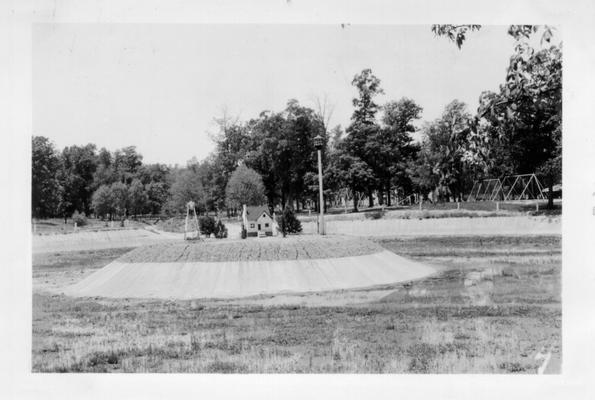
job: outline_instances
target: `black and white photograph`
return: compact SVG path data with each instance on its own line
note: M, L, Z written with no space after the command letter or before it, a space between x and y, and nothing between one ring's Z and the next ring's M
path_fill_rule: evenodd
M560 298L562 185L561 180L562 38L555 25L313 26L235 26L75 25L43 24L33 27L32 229L33 233L33 372L411 373L559 373L562 356Z
M587 337L595 332L586 307L573 308L579 286L569 286L566 277L577 264L593 263L567 253L565 245L593 242L593 237L571 222L566 212L582 212L583 230L595 220L594 170L584 163L584 177L574 173L582 161L565 147L576 126L564 123L575 115L576 94L565 85L573 70L566 61L566 49L576 53L575 34L564 21L539 17L542 9L528 7L530 17L468 18L456 17L392 22L367 20L232 21L217 18L188 21L104 18L102 8L92 10L97 20L70 17L80 11L54 3L53 9L68 16L35 18L27 25L28 66L18 74L28 79L29 130L18 133L26 157L20 185L28 196L18 201L26 219L20 228L29 238L19 273L27 287L9 292L26 299L27 354L21 354L29 379L98 379L120 373L125 382L150 373L148 380L241 377L257 380L279 377L385 378L497 376L505 387L510 375L546 375L550 385L568 378L567 331L579 321ZM287 14L303 5L297 0L275 2ZM580 210L566 199L580 191L583 195ZM28 397L43 398L43 388L29 387ZM381 4L374 15L399 7ZM592 271L582 276L592 287ZM520 390L530 398L539 391ZM567 231L583 239L574 243Z

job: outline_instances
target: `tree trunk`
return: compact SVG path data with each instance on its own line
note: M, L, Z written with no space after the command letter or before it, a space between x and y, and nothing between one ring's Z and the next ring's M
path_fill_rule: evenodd
M371 187L369 187L368 190L369 208L372 208L374 206L373 195L373 191Z
M353 212L358 212L358 206L357 195L357 191L354 189L352 189L353 199Z
M387 193L387 206L390 207L391 205L391 191L390 180L389 182L388 180L386 189Z
M554 207L554 196L553 189L554 183L553 185L554 180L552 176L548 180L548 201L547 208L549 209L553 209Z

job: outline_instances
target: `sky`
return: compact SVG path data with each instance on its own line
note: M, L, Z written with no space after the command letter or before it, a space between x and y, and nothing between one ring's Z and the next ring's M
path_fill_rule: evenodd
M334 109L329 125L348 127L353 109L351 101L357 93L351 82L355 74L369 67L380 80L385 93L376 99L379 104L405 97L415 100L423 109L422 119L418 124L438 118L449 101L458 99L467 103L471 112L475 112L479 95L486 90L496 90L504 80L506 69L514 44L503 26L486 26L470 35L460 50L446 38L434 36L430 26L366 25L207 25L172 24L35 24L33 33L33 134L49 137L60 150L66 146L92 143L113 150L134 144L148 163L184 164L192 158L203 159L215 148L210 135L218 131L213 119L221 116L223 111L244 121L257 116L263 110L282 111L289 99L296 99L303 105L315 108L316 98L327 98Z

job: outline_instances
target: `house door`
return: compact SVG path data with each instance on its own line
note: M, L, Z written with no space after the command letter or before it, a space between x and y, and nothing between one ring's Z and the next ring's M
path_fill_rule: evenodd
M261 229L261 224L258 224L258 231L262 230Z

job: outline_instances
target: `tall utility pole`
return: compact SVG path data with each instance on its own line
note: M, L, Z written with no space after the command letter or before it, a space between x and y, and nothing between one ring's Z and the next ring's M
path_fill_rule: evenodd
M322 166L322 160L321 151L324 145L324 141L323 137L319 133L314 139L314 145L317 150L318 162L319 193L319 212L320 212L318 228L318 233L321 235L325 235L324 214L324 206L323 189Z

